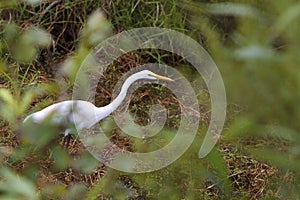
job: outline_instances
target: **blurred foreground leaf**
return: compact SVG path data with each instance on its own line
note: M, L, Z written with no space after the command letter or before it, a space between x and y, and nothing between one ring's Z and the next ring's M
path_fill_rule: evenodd
M21 177L10 170L6 168L2 167L1 169L0 167L0 176L4 178L0 180L0 198L3 199L16 199L14 200L21 199L30 199L32 200L39 199L39 196L34 184L24 178Z
M49 45L51 41L51 37L49 33L42 29L34 27L28 29L24 31L19 28L16 24L12 23L10 24L6 24L2 25L2 26L4 30L2 34L3 34L3 38L5 41L12 55L18 62L23 63L30 63L37 55L38 50L45 47Z
M280 17L279 17L277 21L274 25L273 29L279 33L281 33L283 32L287 29L289 29L286 27L289 27L293 21L298 21L300 16L300 3L296 3L298 4L292 5L282 13Z
M53 150L52 152L55 163L55 167L59 170L67 170L65 169L69 168L70 164L70 157L67 151L61 147L60 146L56 146Z
M81 35L80 45L79 48L73 57L69 59L67 59L63 65L62 72L68 76L70 78L71 82L73 82L78 74L77 73L81 66L83 62L87 57L88 55L92 50L94 48L107 38L112 35L112 29L111 24L106 18L103 13L98 10L95 10L88 19L87 23Z
M90 173L98 167L99 163L99 161L95 158L88 152L83 152L79 159L73 160L72 166L79 171L86 173Z
M206 4L206 8L208 12L212 14L223 15L228 15L240 17L248 17L259 18L261 14L260 11L255 8L250 6L250 5L235 3L215 3L211 4Z
M7 89L1 88L0 91L0 114L2 118L10 122L12 122L16 121L17 111L18 113L18 108L14 98L10 91Z

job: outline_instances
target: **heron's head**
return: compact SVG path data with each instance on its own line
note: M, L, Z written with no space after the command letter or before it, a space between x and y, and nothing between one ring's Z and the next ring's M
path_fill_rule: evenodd
M160 80L169 81L173 82L174 80L170 78L156 74L153 72L148 70L144 70L140 72L139 73L142 79L143 78L153 80Z

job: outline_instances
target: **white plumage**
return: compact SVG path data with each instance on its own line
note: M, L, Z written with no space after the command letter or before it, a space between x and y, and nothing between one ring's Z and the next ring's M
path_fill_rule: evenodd
M35 123L39 124L50 118L50 123L63 128L63 133L66 137L71 131L68 125L72 124L76 124L76 128L80 130L84 129L88 129L98 122L102 119L106 117L114 111L121 103L125 99L127 91L131 84L138 80L143 79L156 80L156 79L169 81L173 81L172 79L162 76L156 74L148 70L143 70L132 75L125 81L122 87L120 94L109 104L103 107L97 107L90 102L79 100L69 100L53 104L37 112L31 114L26 117L23 122L24 124L30 120Z

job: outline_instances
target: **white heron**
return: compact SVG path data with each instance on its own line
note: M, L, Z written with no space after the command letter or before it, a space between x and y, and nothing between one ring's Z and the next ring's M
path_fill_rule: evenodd
M34 123L39 124L43 123L45 120L50 119L50 123L58 127L64 127L61 133L66 136L69 135L72 130L69 125L76 123L76 128L79 130L88 129L113 112L122 102L125 98L127 93L128 88L136 81L142 79L157 80L174 81L167 77L161 76L154 73L148 70L144 70L134 74L127 78L123 85L119 94L111 103L103 107L97 107L90 102L81 100L68 100L53 104L37 112L31 114L26 117L23 122L24 124L30 120Z

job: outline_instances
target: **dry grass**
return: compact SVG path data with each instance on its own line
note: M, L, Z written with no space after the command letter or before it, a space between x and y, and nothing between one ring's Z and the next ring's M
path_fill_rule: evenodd
M228 168L230 172L229 176L232 181L233 187L236 188L236 195L240 195L237 193L251 194L251 199L256 199L262 195L268 188L274 177L278 176L278 170L270 165L263 162L257 160L250 156L244 155L237 151L236 147L229 145L225 145L222 147Z

